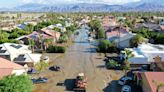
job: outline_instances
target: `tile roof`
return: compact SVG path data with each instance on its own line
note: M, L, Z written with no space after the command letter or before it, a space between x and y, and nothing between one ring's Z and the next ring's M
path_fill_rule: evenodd
M156 92L157 89L157 87L159 83L164 83L164 72L144 72L144 74L149 84L149 85L151 87L152 92ZM160 89L160 92L163 92L162 90L164 90L164 87L163 87ZM154 83L157 82L157 83ZM154 82L154 81L156 81ZM157 84L158 83L158 84Z
M42 34L35 31L34 32L27 36L27 37L32 39L37 40L38 40L40 35L41 37L42 35L43 39L54 38L51 36L46 34Z
M116 27L117 28L108 29L110 30L106 31L106 35L108 39L115 37L115 38L119 38L119 35L122 36L130 33L125 29L122 28L120 29Z
M56 35L60 35L60 33L48 28L44 28L40 30L45 33L46 33L46 34L51 36L56 37Z
M5 69L3 68L8 69L23 69L24 67L20 65L10 61L6 59L0 57L0 69Z
M12 74L13 69L11 68L0 68L0 79L11 74Z

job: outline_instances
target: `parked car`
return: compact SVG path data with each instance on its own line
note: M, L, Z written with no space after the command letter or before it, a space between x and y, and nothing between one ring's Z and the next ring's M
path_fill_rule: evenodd
M31 79L34 85L35 84L44 83L48 82L48 78L39 78L37 79Z
M132 81L132 78L130 77L125 77L125 76L121 78L118 82L119 85L124 85L130 81Z
M128 85L124 85L121 90L121 92L131 92L131 87Z
M53 71L61 71L61 67L56 65L53 66L49 68L49 69Z
M65 83L62 81L59 82L55 85L60 86L65 86Z
M36 74L37 72L37 70L33 68L29 69L27 73L30 74Z

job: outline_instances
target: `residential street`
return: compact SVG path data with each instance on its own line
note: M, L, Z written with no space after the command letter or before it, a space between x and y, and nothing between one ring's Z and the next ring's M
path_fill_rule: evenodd
M97 42L88 42L88 35L87 32L89 31L83 28L79 30L80 34L75 38L75 43L71 46L69 47L67 52L61 57L54 60L53 59L53 57L50 57L50 61L54 61L54 65L58 65L62 67L62 71L61 72L47 71L41 74L41 75L46 77L49 78L49 82L45 84L40 84L36 85L36 91L34 92L60 92L71 91L73 83L72 84L72 79L75 79L78 73L83 72L85 73L88 78L87 92L119 92L118 89L112 86L113 87L110 87L111 83L109 86L110 81L119 79L122 74L124 74L120 71L117 71L107 70L104 65L103 58L104 56L99 54L95 52L95 48L94 44ZM65 86L59 86L55 85L59 82L61 82L65 83Z

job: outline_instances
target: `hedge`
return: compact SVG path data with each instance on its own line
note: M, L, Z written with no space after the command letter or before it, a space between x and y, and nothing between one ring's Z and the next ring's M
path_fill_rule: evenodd
M66 49L65 47L61 46L49 46L49 48L47 50L48 53L65 53Z

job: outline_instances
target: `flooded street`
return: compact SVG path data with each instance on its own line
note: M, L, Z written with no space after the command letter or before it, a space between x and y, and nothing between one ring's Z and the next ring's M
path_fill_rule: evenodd
M84 72L88 78L87 92L110 92L108 91L109 87L108 86L111 80L115 80L119 78L122 75L120 71L114 71L106 70L103 60L103 54L101 55L95 52L96 50L95 46L96 42L88 42L88 30L84 29L80 29L79 32L80 34L76 37L75 38L75 43L67 49L67 52L61 57L54 60L54 64L62 67L62 71L61 72L57 72L51 71L44 72L43 76L47 76L45 77L49 78L49 82L45 84L42 84L36 85L36 91L34 92L70 92L72 88L71 88L73 84L72 80L76 78L77 74L81 72ZM59 86L55 85L59 82L62 82L66 85L64 86ZM112 92L116 92L118 91L114 91Z

